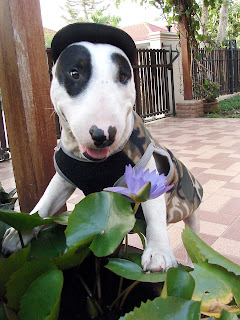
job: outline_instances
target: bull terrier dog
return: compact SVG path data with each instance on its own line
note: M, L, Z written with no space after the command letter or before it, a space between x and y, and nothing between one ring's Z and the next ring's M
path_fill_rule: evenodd
M44 218L57 212L77 188L81 189L85 195L116 185L124 186L125 182L124 177L125 166L131 164L136 172L140 167L151 171L156 169L159 174L165 173L169 185L174 185L167 193L154 199L149 200L141 204L143 213L147 226L146 233L147 245L142 255L142 266L144 270L159 271L178 266L170 246L167 231L167 224L182 220L186 223L197 233L199 228L198 210L202 197L202 188L200 184L179 160L175 158L171 151L164 147L155 140L144 126L143 121L134 111L135 97L136 97L133 71L136 55L136 47L131 37L123 31L114 27L90 23L76 23L67 26L57 32L52 42L52 56L54 64L52 71L51 98L62 128L60 143L56 149L54 157L56 172L42 197L31 213L38 212L40 216ZM13 252L21 248L17 231L11 228L6 231L2 247L5 254ZM22 234L25 245L40 231L36 227L33 231Z

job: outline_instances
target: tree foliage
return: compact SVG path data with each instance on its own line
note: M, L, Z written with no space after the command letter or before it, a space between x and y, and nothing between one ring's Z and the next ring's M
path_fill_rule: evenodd
M178 23L183 15L185 15L187 19L187 23L189 30L189 39L192 44L203 42L214 46L217 41L218 27L220 23L220 11L223 6L228 7L228 20L225 39L234 39L238 37L240 29L240 5L239 1L233 0L185 0L187 1L179 0L133 0L141 5L148 4L153 6L159 9L159 15L167 21L169 25L174 23ZM116 5L120 4L122 0L115 0ZM204 26L204 32L202 31Z
M51 43L54 36L54 34L52 33L46 33L45 35L44 33L45 46L46 48L50 48L51 47Z
M235 39L237 40L239 46L240 44L240 2L238 1L231 1L228 11L228 23L226 31L226 40ZM219 14L221 6L221 3L217 2L215 9L209 10L208 17L207 25L206 27L207 31L211 36L211 37L215 42L217 38L217 34L218 28L217 30L216 25L219 25Z
M109 1L97 0L66 0L65 6L61 8L66 12L62 17L68 24L78 22L91 22L111 25L116 26L120 23L121 18L117 16L113 16L106 12L110 5L110 3L106 3Z

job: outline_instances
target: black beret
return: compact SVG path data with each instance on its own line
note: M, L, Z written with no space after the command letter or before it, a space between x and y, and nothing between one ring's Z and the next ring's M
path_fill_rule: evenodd
M127 33L122 30L115 27L101 24L93 23L75 23L66 26L58 31L55 35L52 41L51 47L51 51L53 62L55 63L62 51L71 44L82 41L87 41L93 43L99 43L110 44L119 48L125 52L130 61L132 65L135 63L136 57L136 48L135 44L133 40Z

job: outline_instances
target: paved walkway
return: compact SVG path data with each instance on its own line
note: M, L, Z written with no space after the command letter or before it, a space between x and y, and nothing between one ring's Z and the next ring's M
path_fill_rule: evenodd
M240 119L210 119L206 118L188 119L166 118L147 124L147 125L152 134L158 139L161 144L169 148L190 170L197 178L203 186L204 192L204 197L200 212L201 224L200 235L202 239L218 252L229 258L236 263L240 265ZM181 239L181 234L184 227L184 223L180 222L169 226L168 230L170 239L171 246L179 262L184 263L186 258L186 254ZM11 161L7 161L0 163L0 179L6 191L10 191L15 185L12 170ZM69 210L73 209L75 204L79 202L82 197L81 191L76 191L69 200L67 205ZM139 242L133 237L131 241L138 244Z

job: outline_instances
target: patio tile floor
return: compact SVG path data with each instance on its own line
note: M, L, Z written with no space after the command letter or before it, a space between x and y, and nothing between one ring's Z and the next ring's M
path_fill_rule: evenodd
M240 119L211 119L205 118L183 119L169 117L146 124L152 134L160 143L168 148L186 165L199 181L202 185L204 190L204 197L200 209L200 237L213 248L220 253L240 265ZM181 240L181 234L184 227L184 223L180 222L168 226L168 230L171 246L179 263L185 263L186 259L186 253ZM6 191L10 191L15 185L13 174L11 161L0 162L0 180ZM67 203L68 210L72 210L76 204L82 199L83 195L81 191L77 190L70 198ZM130 235L130 243L136 246L142 247L137 235Z
M148 128L161 144L169 148L191 171L203 186L204 196L200 209L200 237L213 248L220 253L240 265L240 160L240 119L213 119L203 118L189 119L165 118L165 119L147 124ZM184 223L176 228L176 225L169 225L168 229L171 246L179 262L185 262L186 254L180 237L176 236L184 227Z

